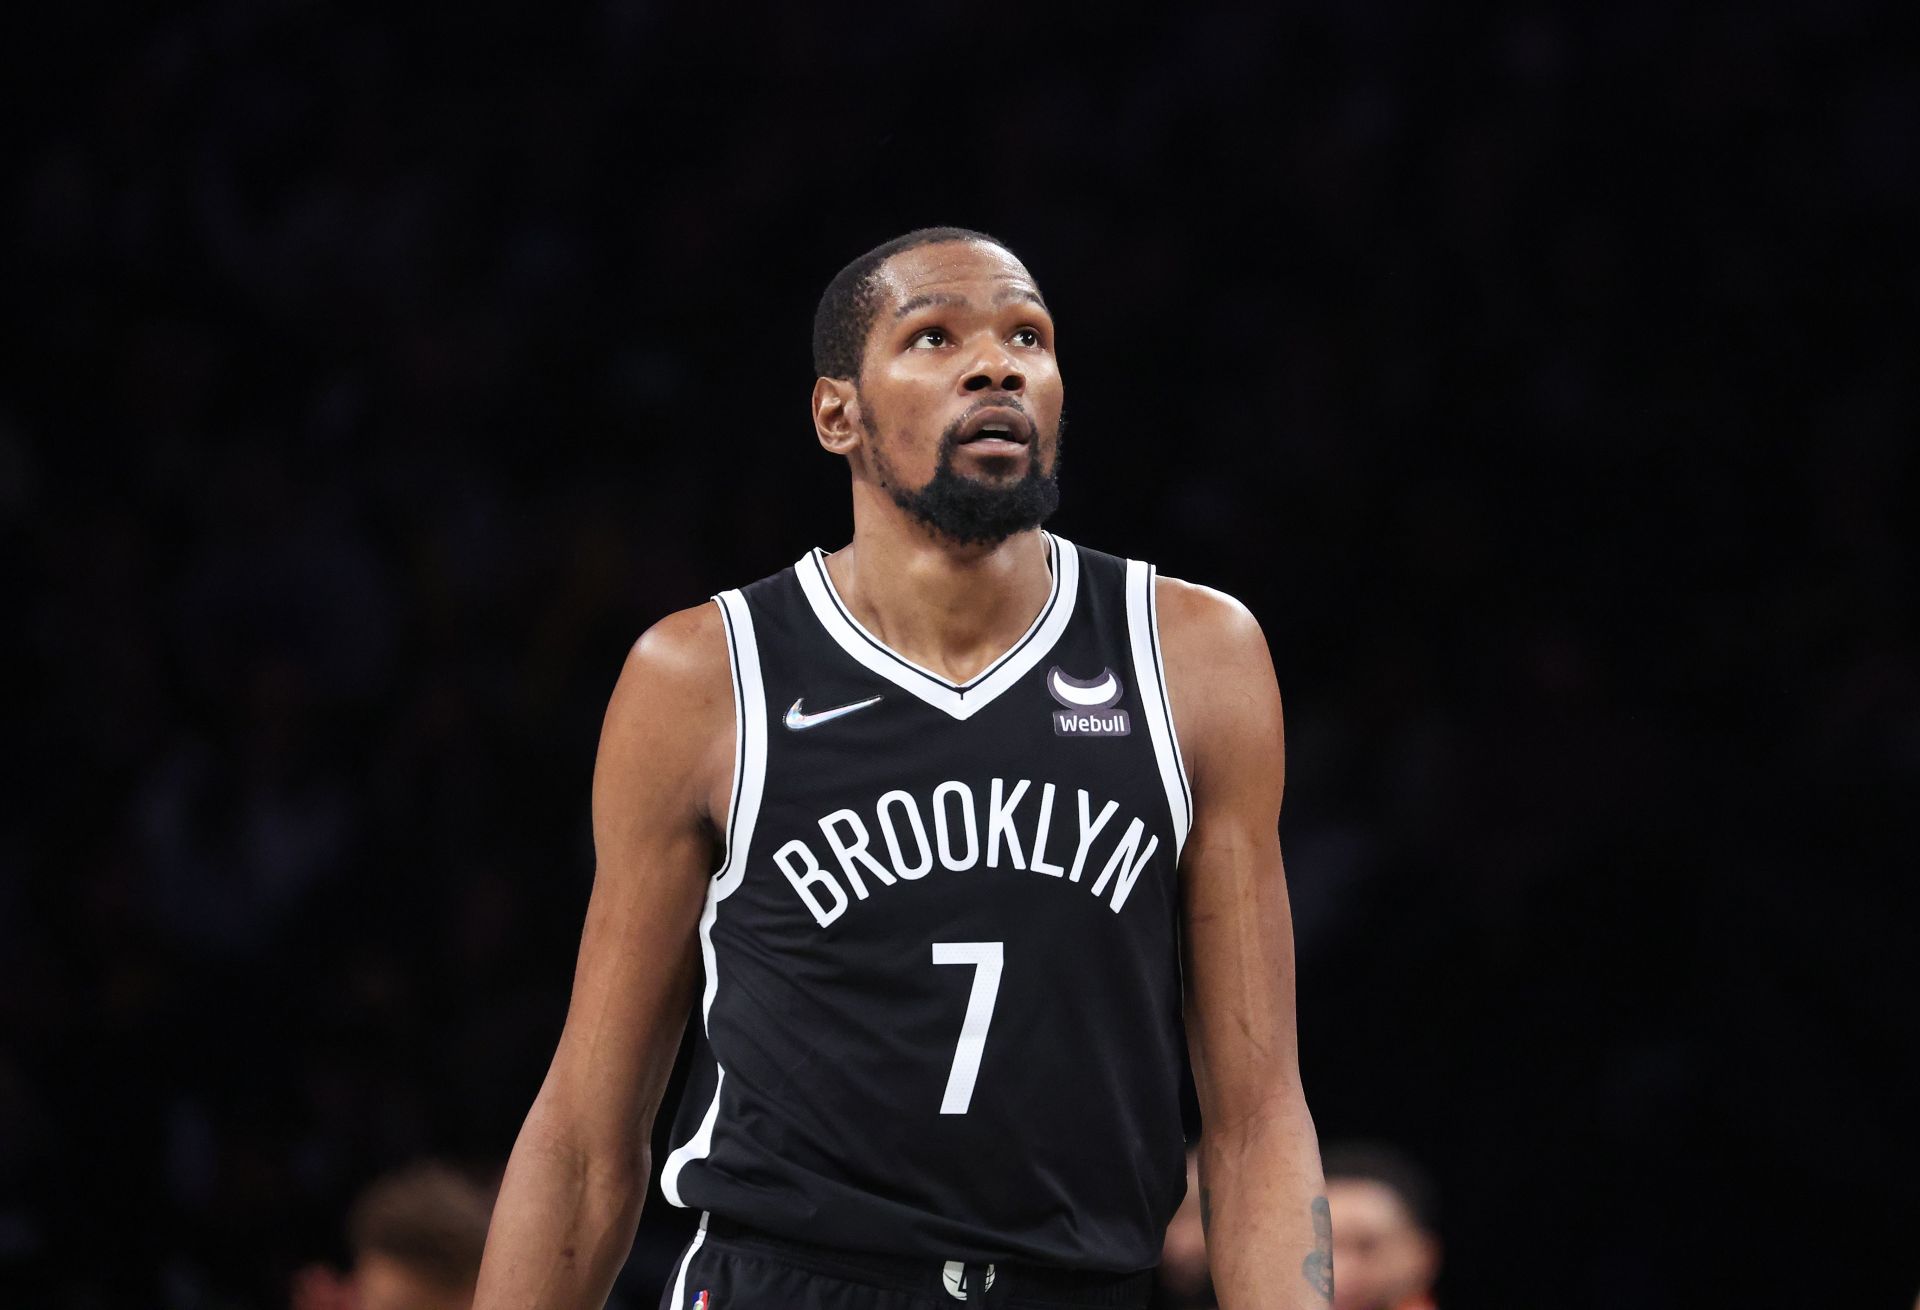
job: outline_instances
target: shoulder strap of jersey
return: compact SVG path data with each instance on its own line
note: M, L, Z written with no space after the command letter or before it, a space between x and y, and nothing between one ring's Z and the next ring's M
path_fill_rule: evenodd
M1129 559L1126 568L1125 590L1128 633L1135 680L1173 824L1176 867L1192 824L1193 814L1191 791L1179 747L1167 691L1158 625L1156 589L1157 570L1151 564Z

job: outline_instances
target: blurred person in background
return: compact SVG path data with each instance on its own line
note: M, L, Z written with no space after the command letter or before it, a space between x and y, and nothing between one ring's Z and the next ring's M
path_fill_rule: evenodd
M1189 1148L1187 1155L1187 1192L1167 1229L1161 1263L1157 1272L1153 1310L1213 1310L1217 1305L1208 1263L1204 1227L1201 1216L1197 1149Z
M1427 1174L1397 1149L1378 1143L1355 1142L1331 1144L1323 1151L1332 1221L1335 1276L1334 1310L1434 1310L1433 1288L1442 1260L1437 1228L1435 1190Z
M1441 1248L1437 1234L1435 1191L1426 1173L1398 1150L1378 1143L1331 1144L1323 1153L1333 1230L1334 1310L1435 1310L1432 1289L1440 1267ZM1201 1204L1197 1151L1188 1151L1188 1193L1168 1227L1152 1305L1155 1310L1214 1310L1218 1303L1210 1277Z
M377 1179L354 1201L346 1221L353 1268L344 1276L322 1263L306 1267L295 1276L292 1310L466 1310L472 1303L492 1207L491 1193L447 1166L425 1162Z

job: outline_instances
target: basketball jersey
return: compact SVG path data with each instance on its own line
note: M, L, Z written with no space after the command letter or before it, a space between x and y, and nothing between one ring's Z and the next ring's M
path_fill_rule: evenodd
M818 549L776 575L718 597L731 656L738 740L724 863L712 879L698 930L706 974L696 1055L661 1181L667 1199L788 1238L856 1250L947 1260L1019 1260L1118 1273L1152 1267L1186 1182L1179 1101L1183 1043L1176 870L1192 807L1164 685L1155 617L1154 569L1046 536L1052 591L1027 633L968 683L954 683L907 661L866 630L837 593Z

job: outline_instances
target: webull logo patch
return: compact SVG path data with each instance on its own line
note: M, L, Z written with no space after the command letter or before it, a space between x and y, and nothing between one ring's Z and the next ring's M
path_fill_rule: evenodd
M1123 684L1111 669L1104 669L1099 677L1083 680L1066 675L1058 665L1048 670L1046 682L1050 695L1065 708L1052 712L1053 727L1057 736L1119 737L1130 734L1130 718L1127 710L1116 708L1124 692Z

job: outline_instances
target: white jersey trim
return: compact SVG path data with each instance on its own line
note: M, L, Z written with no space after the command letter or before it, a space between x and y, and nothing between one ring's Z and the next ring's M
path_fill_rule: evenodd
M685 1295L686 1277L693 1256L703 1243L706 1234L710 1212L703 1211L695 1234L680 1261L675 1277L673 1294L671 1304L678 1310L684 1310L687 1304Z
M1079 554L1070 542L1046 532L1052 576L1050 595L1026 633L986 669L964 684L954 683L900 655L861 625L835 589L825 564L825 553L817 548L794 564L795 572L812 610L829 635L857 662L933 707L962 722L983 709L1038 664L1068 627L1076 605L1079 580Z
M1151 564L1129 560L1126 567L1126 601L1129 638L1135 679L1174 829L1174 859L1177 866L1193 821L1191 790L1179 746L1166 685L1157 616L1156 571Z
M710 1014L720 982L712 933L719 906L742 882L763 794L767 764L767 709L755 632L748 604L738 589L716 595L726 629L734 695L736 730L735 766L723 863L710 883L698 928L706 979L701 1011L703 1028L710 1034ZM686 1165L709 1155L725 1076L716 1054L716 1084L713 1099L693 1137L669 1154L660 1176L663 1195L676 1207L687 1208L679 1190L679 1178Z

